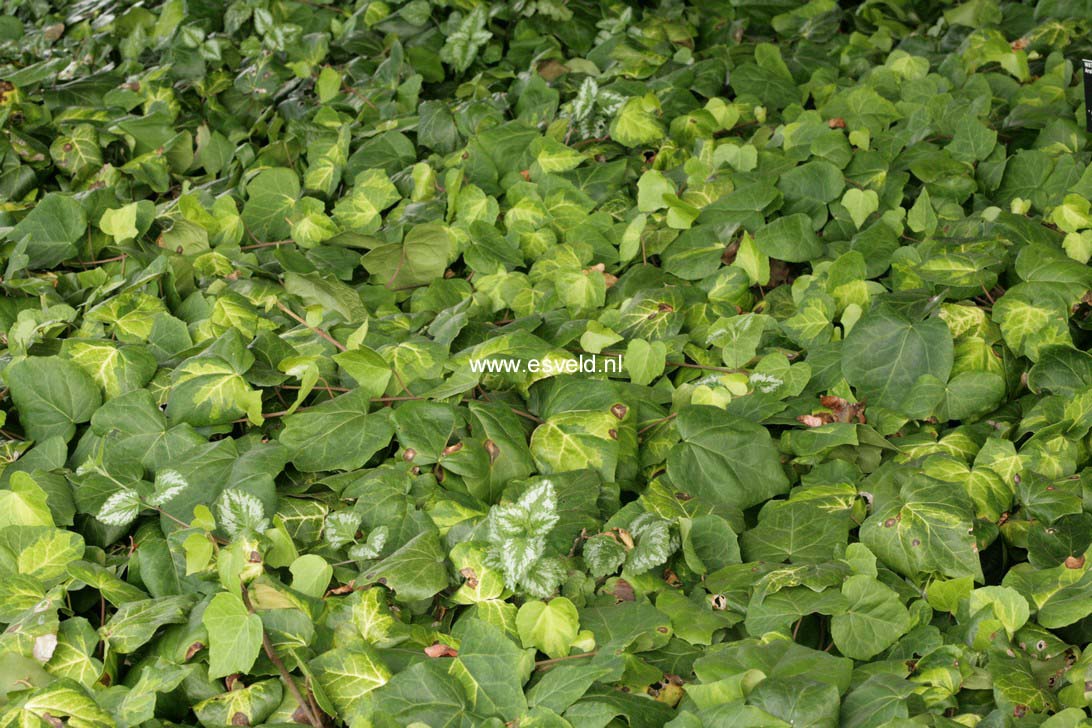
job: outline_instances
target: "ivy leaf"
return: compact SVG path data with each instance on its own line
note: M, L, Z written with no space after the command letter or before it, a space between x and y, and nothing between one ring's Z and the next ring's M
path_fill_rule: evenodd
M969 575L980 581L982 573L972 526L973 511L966 496L949 485L921 475L907 476L897 494L874 503L873 514L860 526L861 541L891 568L908 577L918 579L930 573L956 578Z
M196 426L226 424L244 415L252 422L262 422L260 394L250 388L246 380L231 363L216 355L200 355L185 361L174 370L173 381L167 405L167 417L174 422L182 422Z
M449 585L449 580L445 562L445 553L440 544L436 530L426 530L412 539L373 567L364 576L370 581L381 581L394 591L401 601L414 601L430 598Z
M860 660L868 660L888 647L910 629L910 615L893 590L868 575L856 575L848 578L842 585L842 594L848 599L845 613L831 616L831 634L840 652L848 657Z
M160 627L170 624L184 623L195 600L192 595L177 595L164 598L136 601L123 604L104 626L99 629L100 634L111 650L120 654L130 654L149 641Z
M690 494L730 508L746 508L788 491L788 482L771 439L765 428L748 421L728 415L713 407L702 405L692 405L680 411L676 423L681 439L667 455L667 473L671 479Z
M548 602L530 601L521 606L517 615L516 624L520 639L525 647L533 647L543 652L551 658L567 656L578 635L580 623L579 615L576 608L570 600L564 597L556 597Z
M527 710L527 702L523 692L523 683L529 673L531 663L526 659L523 651L498 628L481 620L471 619L460 629L460 648L452 670L455 675L465 675L464 684L478 711L484 715L495 716L507 720L515 719Z
M260 241L274 241L282 239L288 235L290 228L287 218L291 212L301 191L300 180L293 170L285 168L273 168L262 171L246 184L247 201L243 208L241 219L246 229Z
M610 137L626 147L636 147L657 142L664 136L664 130L657 117L661 105L654 95L648 95L630 98L622 106L610 125Z
M263 629L261 618L249 612L240 597L234 594L222 592L213 597L203 612L202 622L208 631L210 655L209 676L213 678L225 676L234 673L245 673L249 671L261 650Z
M50 154L57 167L76 178L83 178L101 167L103 159L99 138L94 126L90 124L77 124L66 134L59 135L50 146Z
M438 224L414 226L401 243L394 243L377 246L362 257L361 264L367 271L376 277L378 283L390 289L409 288L426 283L442 276L454 253L455 244L449 228Z
M953 362L953 347L951 333L943 320L936 318L913 321L889 308L881 306L860 320L847 337L842 350L842 371L859 396L875 404L900 412L913 386L924 376L931 376L942 382L947 381Z
M446 41L440 52L440 59L453 66L457 73L461 73L469 68L477 56L481 47L492 37L492 33L484 29L486 21L485 9L478 5L459 22L454 31L447 35Z
M860 229L871 214L879 209L879 196L874 190L864 190L857 188L850 188L843 196L841 202L850 214L856 228Z
M396 188L381 170L372 169L359 174L354 181L351 194L341 199L334 207L334 219L346 229L365 234L369 234L378 230L382 222L381 215L384 210L401 198Z
M624 366L630 374L630 379L634 384L643 385L649 384L664 372L667 351L665 343L658 341L648 342L642 339L632 339L628 345L624 361Z
M32 439L41 441L57 435L68 442L74 436L77 424L87 422L102 403L100 391L91 378L80 368L71 362L57 357L32 357L17 362L9 366L5 374L12 398L25 420L23 427Z
M609 534L599 534L588 539L583 546L583 556L591 575L596 578L600 578L616 572L626 560L627 554L624 546Z
M137 238L150 224L155 215L154 205L145 200L117 208L104 211L98 223L99 228L105 233L113 237L115 243L120 243Z
M28 257L25 266L36 269L52 267L76 254L77 250L75 243L82 237L87 227L87 220L83 208L72 197L50 192L8 233L8 239L22 243Z
M262 722L271 715L282 699L283 691L280 680L271 679L256 682L248 686L209 697L193 706L193 710L202 724L228 725L233 720L241 722L245 719L248 723L257 724Z
M474 707L461 683L449 673L449 668L437 660L427 660L413 665L407 669L394 674L386 685L375 694L376 709L400 724L422 723L426 725L453 725L465 721L469 724L484 722L485 718L476 714Z
M278 440L287 448L293 464L302 471L309 472L324 470L352 470L360 467L389 442L394 433L389 421L389 410L383 410L368 414L369 400L366 391L358 389L304 412L299 412L285 419L285 427Z
M804 261L821 255L822 247L814 231L809 216L803 213L780 217L756 231L754 238L754 245L761 253L772 258L789 261Z
M318 683L335 708L343 714L351 714L354 708L365 695L386 684L391 676L390 671L367 644L357 644L350 647L336 648L320 655L308 664Z

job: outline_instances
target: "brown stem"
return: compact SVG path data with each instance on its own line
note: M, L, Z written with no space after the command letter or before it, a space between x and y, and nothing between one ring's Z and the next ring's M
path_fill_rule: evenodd
M89 261L78 261L71 264L82 267L91 267L97 265L125 260L128 256L128 254L121 254L121 255L109 258Z
M674 419L678 414L676 411L666 416L655 420L654 420L642 428L637 433L638 437L658 425Z
M579 148L588 144L601 143L610 140L610 135L604 135L604 136L586 139L576 142L571 145L574 148Z
M374 110L379 111L375 103L367 96L351 86L346 82L342 82L342 91L350 94L360 99Z
M544 420L528 412L519 409L514 407L510 407L511 411L519 416L526 418L539 424L543 424Z
M392 366L391 371L399 385L408 397L417 397L413 393L408 387L406 383L399 373L396 368Z
M322 728L323 724L313 711L310 703L303 697L288 670L277 654L263 626L262 633L262 646L267 656L277 669L290 692L306 715L309 724L315 728ZM251 614L256 614L249 597L247 588L245 584L241 584L241 597L247 609Z
M386 403L402 401L414 401L426 399L418 396L385 396L383 397L372 398L368 401L376 403ZM289 414L288 409L261 414L264 419L276 418L285 416ZM250 422L248 418L241 418L233 421L234 424L241 424ZM313 407L298 407L293 414L313 409ZM349 389L339 388L332 388L338 391L344 389L344 391L354 391ZM296 389L299 387L290 387L283 385L277 385L285 388Z
M352 391L350 388L333 386L326 384L325 380L321 380L325 383L319 388L329 392L347 392ZM290 390L299 390L303 388L298 385L276 385L276 388Z
M147 504L142 501L142 505L150 508L173 522L186 529L194 528L193 526L170 514L160 507ZM216 543L220 545L227 545L229 542L219 538L210 533L209 536Z
M276 241L264 242L241 246L239 250L250 250L262 248L279 246L283 245L292 244L296 241L290 240L284 240L280 241Z
M147 504L142 502L142 504L158 512L158 513L184 528L188 529L192 527L191 524L187 523L167 512L160 507Z
M287 315L316 334L325 339L336 347L341 352L347 351L347 348L329 334L321 329L312 326L281 302L277 302L277 306Z

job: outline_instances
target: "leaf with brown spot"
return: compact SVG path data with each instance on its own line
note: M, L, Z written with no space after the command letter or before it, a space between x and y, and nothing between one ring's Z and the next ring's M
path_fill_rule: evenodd
M457 657L459 652L447 644L439 643L434 643L434 644L423 649L425 653L429 658L453 657Z
M615 579L615 581L610 592L619 602L627 601L635 601L635 591L629 582L622 578Z
M800 415L795 419L810 428L814 427L818 427L828 423L822 416L810 415Z

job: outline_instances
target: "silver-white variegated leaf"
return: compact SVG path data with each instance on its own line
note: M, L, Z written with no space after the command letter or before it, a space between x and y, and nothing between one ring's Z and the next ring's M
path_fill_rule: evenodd
M527 572L521 580L521 585L528 594L536 598L545 599L554 595L566 577L566 569L561 559L555 558L541 558Z
M543 537L549 533L558 521L556 496L553 484L548 480L543 480L527 490L515 503L499 505L492 508L489 516L491 540L496 541L516 537Z
M588 118L594 110L599 89L597 82L592 77L586 77L581 85L576 96L571 103L571 118L575 121L581 121Z
M103 503L95 517L103 524L111 526L127 526L137 518L142 507L139 495L133 489L123 488L113 494Z
M650 513L643 513L630 524L629 530L635 541L635 545L628 555L626 567L630 573L639 574L666 562L679 546L679 540L671 533L671 523Z
M269 528L269 522L265 515L264 505L256 496L238 489L231 489L223 492L218 503L217 519L221 528L233 537L244 531L260 532Z
M155 490L148 502L154 506L162 506L180 494L189 486L189 482L176 470L167 469L157 472L155 480Z
M592 576L598 578L615 573L624 563L627 554L624 546L612 537L606 534L600 534L587 539L583 545L583 558Z
M376 528L369 532L367 539L364 543L358 543L351 547L349 551L350 558L360 561L378 558L387 542L389 533L389 528L384 525Z
M331 548L338 549L354 541L361 522L361 516L351 511L340 511L327 515L324 530L324 537L327 543Z

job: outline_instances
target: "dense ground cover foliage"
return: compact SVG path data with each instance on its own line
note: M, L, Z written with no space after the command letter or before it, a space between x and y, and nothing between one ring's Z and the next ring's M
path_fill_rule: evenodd
M1090 726L1092 603L1092 355L1086 353L1092 326L1092 179L1078 59L1092 55L1088 2L692 0L640 7L602 0L453 1L171 0L159 3L8 1L0 21L0 329L3 333L0 504L0 726L328 724L466 726ZM594 358L598 370L564 373L564 361ZM481 363L504 359L522 371L482 371Z

